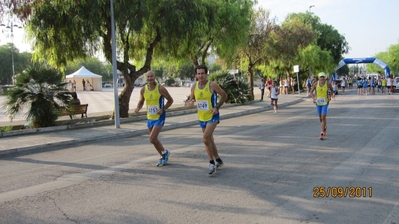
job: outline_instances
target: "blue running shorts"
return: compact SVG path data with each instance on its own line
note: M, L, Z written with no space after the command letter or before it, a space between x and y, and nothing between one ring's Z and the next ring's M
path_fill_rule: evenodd
M328 111L328 104L326 105L320 106L316 105L316 110L317 108L318 115L326 115Z
M155 126L164 126L165 121L165 117L167 116L162 116L162 114L158 120L152 120L148 119L147 122L147 126L150 130L151 129Z
M211 123L218 122L219 125L220 121L220 117L219 113L215 115L214 114L211 120L207 121L199 121L199 123L200 127L204 129L208 123Z

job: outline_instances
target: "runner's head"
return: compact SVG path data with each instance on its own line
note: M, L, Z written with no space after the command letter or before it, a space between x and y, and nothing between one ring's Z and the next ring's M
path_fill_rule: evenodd
M207 67L203 65L198 65L200 66L196 66L195 71L196 79L199 81L206 81L207 79L208 71Z
M146 78L148 79L146 79L148 84L153 84L157 83L155 81L155 73L151 70L149 70L146 74Z
M320 72L318 75L319 78L326 78L326 74L324 72Z

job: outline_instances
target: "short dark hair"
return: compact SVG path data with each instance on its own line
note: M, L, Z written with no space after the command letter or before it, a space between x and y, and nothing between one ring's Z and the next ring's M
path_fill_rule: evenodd
M204 65L199 65L195 67L195 75L197 72L197 70L202 69L204 69L206 74L208 73L208 68Z
M77 93L76 92L72 92L71 95L73 98L73 99L77 99L78 97L77 98Z

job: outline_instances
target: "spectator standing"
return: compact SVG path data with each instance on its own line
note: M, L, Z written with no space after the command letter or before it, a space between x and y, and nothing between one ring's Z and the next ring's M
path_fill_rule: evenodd
M73 81L69 80L66 86L66 89L71 92L73 91L73 87L72 82Z
M86 86L88 87L86 89L90 91L94 90L93 89L91 84L89 80L87 80Z
M290 81L292 82L290 82L292 93L293 95L295 92L295 88L296 82L294 78L291 78Z
M84 79L82 79L83 91L87 90L86 89L86 83Z
M284 94L288 94L289 80L287 77L284 81Z
M346 94L345 93L345 89L347 85L347 81L345 77L344 76L341 83L341 87L342 95Z
M335 100L335 97L338 93L338 89L336 81L333 81L332 86L333 91L332 92L331 100Z
M362 95L363 81L361 77L358 77L357 80L357 84L358 94L356 95Z
M279 83L279 89L280 93L283 93L284 91L283 87L284 89L283 80L280 76Z
M307 95L307 97L310 97L310 90L312 86L312 84L310 76L309 76L306 81Z
M371 78L371 84L370 82L371 90L371 94L374 95L375 95L375 88L377 83L374 76L372 77Z
M261 84L260 82L259 88L261 92L261 97L260 101L264 101L263 100L265 89L265 80L263 77L261 80Z
M387 81L384 76L381 81L381 86L382 94L385 94L385 90L387 86Z
M272 81L270 77L269 77L267 81L266 86L268 90L267 98L268 97L269 99L271 96L270 97L271 92L270 91L272 83Z
M368 82L367 78L363 77L362 80L363 80L362 84L363 82L363 91L364 95L368 95Z
M392 92L393 81L391 77L390 76L387 78L387 82L388 94L390 95Z
M76 92L76 80L73 80L72 82L72 86L73 92Z

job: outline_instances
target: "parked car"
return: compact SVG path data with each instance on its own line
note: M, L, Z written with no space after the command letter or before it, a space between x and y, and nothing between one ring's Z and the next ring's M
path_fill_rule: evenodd
M110 82L103 82L102 84L103 88L112 88L113 86L114 85Z

